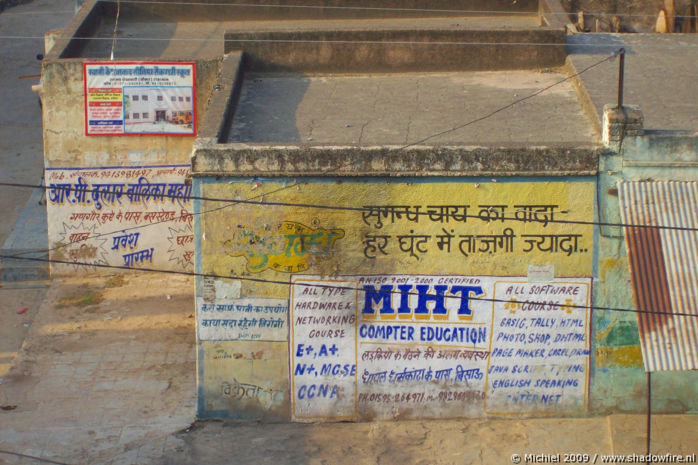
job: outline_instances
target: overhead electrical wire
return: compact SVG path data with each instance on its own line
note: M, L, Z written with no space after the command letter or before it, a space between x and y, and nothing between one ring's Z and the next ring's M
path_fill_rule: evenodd
M257 201L250 199L245 200L235 199L227 199L199 196L193 196L191 198L197 200L223 202L229 204L206 212L198 212L202 214L221 209L237 204L268 205L301 208L312 208L338 210L367 211L371 209L363 207L345 207L332 205L280 202ZM640 225L617 223L580 221L572 220L553 220L549 223L618 226L698 231L698 228L689 228L653 225ZM126 270L135 270L128 267L112 265L82 263L31 257L24 257L18 255L7 255L1 257L9 259L39 261L51 263ZM168 270L146 269L138 268L142 271L183 274L193 276L209 276L227 279L237 279L286 285L291 283L284 281L265 280L255 278L206 275L188 272L179 272ZM554 86L574 77L570 76L565 79L505 106L485 116L451 129L451 131L487 118L498 112L510 107L522 101L533 97ZM0 185L16 187L25 187L47 189L56 188L50 186L21 184L17 183L0 183ZM257 197L264 197L299 184L295 183L271 192L262 193ZM613 54L579 72L575 76L580 74L589 69L613 58ZM125 230L122 228L111 233L103 233L96 237L114 234ZM614 309L618 311L635 311L641 313L644 311L628 309ZM518 218L504 217L503 220L522 221ZM148 224L128 228L133 229L156 225ZM479 215L466 215L472 218L479 218ZM597 307L598 309L611 310L610 308ZM414 144L399 148L402 150ZM85 192L92 192L92 189L85 189ZM419 212L419 214L428 214L428 212ZM164 195L169 198L177 197ZM427 139L416 142L420 143Z
M128 231L135 230L170 222L175 221L182 217L181 216L171 219L161 220L146 224L123 227L113 231L101 233L97 233L84 240L90 240L122 233ZM12 257L18 257L29 254L45 253L60 249L74 245L74 243L65 243L47 249L37 250L31 250L17 253ZM189 213L192 217L215 212L235 205L240 202L236 200L231 200L228 204L218 207L198 212ZM264 197L297 185L298 184L292 184L272 191L260 194L245 200L251 201L257 198ZM86 190L86 192L92 192L92 190ZM166 194L165 196L169 198Z
M313 282L303 282L302 279L295 283L288 280L279 280L230 275L221 275L213 273L203 273L142 267L135 268L125 266L52 259L36 257L16 257L0 255L0 259L12 259L78 266L139 272L156 273L197 277L245 281L266 284L274 284L286 286L301 285L307 287L357 291L365 291L363 288L330 284L320 284ZM597 310L644 314L677 316L698 317L698 314L679 312L656 311L606 306L583 305L531 300L521 301L513 301L509 299L500 299L484 297L467 296L468 300L510 304L538 304L564 308ZM432 294L408 291L408 292L389 290L373 289L382 294L420 296L435 296ZM452 299L461 300L466 297L451 295L444 295L444 299Z
M509 108L516 104L528 99L536 96L547 90L581 74L594 67L614 57L616 55L611 55L570 76L532 94L500 108L489 114L470 121L460 126L463 127L486 119L501 111ZM294 186L296 183L268 193L262 194L252 199L242 200L235 200L229 199L231 206L237 203L246 203L260 196L269 195ZM51 188L50 186L21 184L17 183L0 183L0 185L11 187L29 187L40 188L45 190ZM329 175L340 170L345 169L359 162L355 161L337 167L324 173L325 176ZM129 227L128 230L132 230L176 220L176 218L172 220L165 220L144 225ZM126 230L122 228L118 230L107 233L100 233L85 240L87 240L119 233ZM71 245L70 243L65 243L41 252L48 252ZM197 215L219 210L228 207L225 206L213 209L197 213ZM32 253L39 253L36 251L19 252L16 256ZM396 149L396 151L403 150L415 144L413 143ZM453 128L444 132L451 132L459 128ZM338 208L353 209L352 207L336 207ZM430 137L421 141L427 140L432 137ZM205 197L200 200L207 200ZM85 191L92 192L91 189Z
M547 11L540 13L536 11L477 10L459 9L413 8L383 7L371 7L332 5L284 5L241 3L210 3L179 1L156 1L134 0L99 0L103 3L114 3L120 1L124 4L149 5L177 5L186 6L240 8L297 9L316 9L325 10L358 11L396 12L407 13L411 12L424 13L466 14L475 17L484 15L503 16L532 16L540 14L544 16L568 16L575 15L579 12L558 11L560 12ZM597 16L640 17L647 17L656 18L657 14L626 13L610 12L597 12L584 10L584 15ZM11 14L31 14L22 12L11 12ZM60 12L74 12L74 10L65 10ZM46 14L57 12L38 12ZM684 15L676 14L678 18Z
M224 202L232 205L239 204L262 206L273 206L345 211L370 212L382 207L380 206L366 206L360 207L291 202L239 199L234 199L191 195L189 199L213 202ZM610 226L658 230L668 230L698 232L698 227L661 225L626 223L577 220L549 219L547 223L569 224L587 226ZM68 192L76 190L70 187L56 187L40 185L0 182L0 186L29 188L56 189ZM494 221L508 221L531 222L531 220L513 217L498 216ZM466 218L481 219L481 215L469 214L457 214ZM425 216L431 214L427 211L408 212L412 215ZM259 194L260 197L269 195L291 187L285 186L269 193ZM92 189L84 188L79 191L87 193L100 192ZM174 195L162 194L163 198L181 199ZM290 186L297 186L301 183L294 183ZM152 226L148 224L139 226L143 227ZM556 212L565 214L564 212Z
M60 462L36 456L24 454L6 450L0 450L0 454L5 454L15 456L20 458L24 458L34 460L40 462L48 463L58 465L71 465L64 462Z
M123 37L117 37L117 41L168 42L189 42L260 43L321 44L368 45L412 45L435 46L514 46L529 47L533 46L544 47L563 47L588 48L594 50L613 48L617 47L617 43L581 43L518 42L486 41L488 42L446 41L372 40L337 40L315 39L261 39L252 37L244 38L227 38L223 36L219 39L208 37ZM86 37L60 37L55 40L70 41L114 41L110 31L110 34L98 37L94 36ZM679 45L674 44L657 46L651 46L652 50L672 50L698 47L698 43L694 44L683 42ZM0 35L0 40L44 40L44 36Z
M522 42L474 42L452 41L408 41L357 40L293 39L262 39L254 38L238 39L226 38L222 35L219 39L208 37L131 37L118 37L117 41L130 41L183 42L212 42L216 41L238 43L317 43L321 44L328 43L336 44L379 45L387 44L394 45L423 45L427 46L438 45L488 46L497 45L520 46L545 46L564 47L571 45L582 47L593 47L598 48L604 44L582 44ZM57 38L57 40L70 41L76 40L85 41L112 41L111 32L109 36L73 37ZM0 40L44 40L44 36L0 35ZM607 45L615 47L616 43Z
M418 145L428 140L466 127L473 124L489 118L500 112L512 107L517 104L535 97L548 90L569 80L579 76L587 71L615 58L620 52L620 50L615 53L582 69L582 70L566 77L533 93L518 99L483 116L459 125L447 130L441 131L411 143L405 145L399 148L399 150L405 149L412 146Z

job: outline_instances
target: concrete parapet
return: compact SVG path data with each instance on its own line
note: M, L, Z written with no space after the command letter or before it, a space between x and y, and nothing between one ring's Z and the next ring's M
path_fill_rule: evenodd
M564 29L541 28L518 30L417 30L375 29L338 31L328 30L267 32L229 32L225 34L226 52L244 50L249 59L246 64L247 70L262 72L296 71L309 72L383 72L473 70L527 69L562 66L566 58Z
M615 105L604 105L603 120L603 130L602 139L605 145L609 145L621 142L624 137L629 136L639 136L644 134L644 116L639 106L633 105L622 106L621 108Z
M562 147L431 147L417 146L403 151L398 147L311 146L295 145L280 146L236 144L218 144L207 148L202 146L195 148L192 160L192 176L217 176L222 175L255 176L382 176L398 177L407 176L518 176L546 175L550 176L593 175L597 172L598 158L597 149L593 147L566 148Z
M245 0L233 0L222 3L215 0L197 0L179 5L163 0L121 5L121 14L141 19L187 21L266 20L311 19L316 20L339 19L451 17L466 15L486 15L492 12L521 14L522 13L535 13L540 0L518 0L514 3L510 0L395 0L383 1L378 4L372 0L355 0L348 2L341 0L265 0L254 4Z
M224 139L230 126L230 122L235 112L241 88L243 60L243 54L239 52L224 55L221 65L218 80L214 86L199 132L199 140L213 139L217 142Z

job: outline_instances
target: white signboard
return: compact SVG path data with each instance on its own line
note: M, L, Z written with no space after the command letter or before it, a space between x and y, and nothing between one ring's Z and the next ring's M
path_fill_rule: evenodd
M527 278L387 275L379 276L339 277L335 280L296 276L293 281L290 304L292 327L290 343L293 415L295 420L350 419L370 419L481 416L486 413L505 414L531 414L550 411L578 411L585 406L589 354L588 317L591 279L557 279L545 285L529 284Z
M514 413L577 412L584 408L587 389L589 350L589 313L586 309L591 295L589 280L567 280L561 279L545 284L524 283L517 280L499 280L494 285L494 304L492 330L492 346L488 367L486 413Z
M197 310L198 334L199 340L218 341L246 340L251 341L287 341L288 299L217 299L209 301L202 297L197 297Z
M93 269L85 265L106 265L133 268L161 268L173 270L193 270L194 243L191 186L185 184L184 180L189 171L189 165L69 168L47 168L45 174L47 203L49 243L52 259L76 265L53 265L57 268L68 266L72 272Z
M357 366L356 362L355 311L357 299L355 280L325 280L296 278L291 290L291 307L292 333L290 346L293 401L292 417L296 420L340 419L351 420L355 418L356 387Z
M196 135L196 129L194 84L195 80L195 64L178 62L84 62L85 128L87 136L142 135Z

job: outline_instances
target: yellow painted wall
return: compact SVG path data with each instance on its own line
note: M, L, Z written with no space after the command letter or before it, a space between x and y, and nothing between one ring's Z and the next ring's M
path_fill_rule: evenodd
M555 277L588 277L592 275L593 226L586 224L553 223L541 221L515 221L510 218L524 218L527 206L553 206L553 219L592 222L594 209L594 182L552 181L494 182L490 180L457 179L450 181L423 178L398 182L372 181L339 181L297 182L293 180L194 180L204 198L255 200L265 204L235 203L227 204L217 201L201 201L197 220L201 228L197 250L201 273L240 277L239 298L288 298L291 274L308 274L325 276L387 274L486 276L527 276L531 265L552 266ZM288 407L288 345L282 342L265 343L214 341L200 343L199 415L262 418L270 407L277 416ZM233 379L246 383L248 378L264 389L282 390L284 402L268 407L256 401L234 402L220 394L222 382ZM573 235L564 245L565 251L545 252L538 249L534 238L524 235ZM459 247L462 241L476 241L481 245L493 236L507 235L505 239L491 239L489 251L464 254ZM259 359L213 359L221 347L230 354L261 351ZM462 215L466 205L468 217L438 221L440 206L459 206L457 214ZM409 252L410 236L424 236L420 251ZM384 212L386 206L410 207L400 218ZM389 236L383 254L377 247L385 238L369 242L370 236ZM382 207L378 216L362 209L367 206ZM451 234L450 251L444 238ZM492 217L492 221L484 221L479 215ZM566 248L575 242L576 252ZM501 245L495 252L493 240ZM333 207L316 208L309 204Z
M202 231L207 237L202 243L203 271L229 275L283 277L289 273L260 266L262 258L292 266L294 272L333 275L409 272L432 274L526 276L529 265L554 265L556 276L590 276L592 263L592 226L569 224L509 221L485 221L471 217L465 222L432 222L427 215L420 215L418 223L403 218L394 221L381 217L383 228L377 228L375 215L364 222L362 211L269 205L237 204L202 216ZM510 218L516 215L515 205L558 205L554 220L591 221L593 216L593 182L502 182L354 183L311 183L294 186L289 182L264 182L257 188L251 182L204 184L201 194L206 197L240 199L255 198L270 202L317 204L336 207L361 208L365 206L420 206L424 213L429 205L468 205L468 215L478 215L481 205L506 205L505 216ZM466 257L458 251L459 236L502 234L509 227L516 236L514 252L476 253ZM527 246L521 234L580 234L579 251L570 255L564 253L524 252ZM317 241L335 241L331 244L322 243L302 256L292 251L290 256L278 257L293 231L278 231L284 222L296 224L306 232L332 231L330 239L325 232ZM396 250L396 236L409 235L411 230L417 235L430 235L427 254L417 253L418 258ZM376 259L365 258L366 235L392 235L389 255L378 254ZM289 294L285 286L248 284L242 288L255 288L257 296L284 297ZM444 235L443 228L454 234L450 253L438 248L436 235ZM223 206L220 202L202 202L202 211Z

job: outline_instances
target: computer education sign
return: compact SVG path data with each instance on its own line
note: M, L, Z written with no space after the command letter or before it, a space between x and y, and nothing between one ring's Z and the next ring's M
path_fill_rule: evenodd
M195 94L195 64L178 62L89 62L84 64L85 126L86 136L149 135L173 135L192 136L196 134Z

